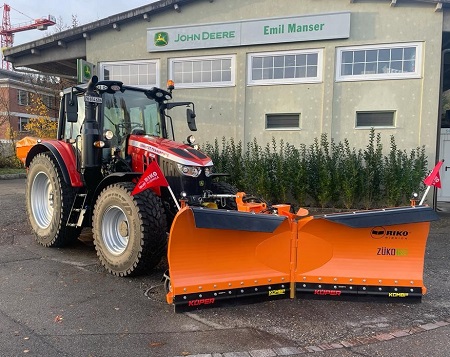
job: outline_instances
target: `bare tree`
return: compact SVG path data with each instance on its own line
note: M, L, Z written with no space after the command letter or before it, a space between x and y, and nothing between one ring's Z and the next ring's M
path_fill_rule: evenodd
M56 20L56 24L49 29L49 30L45 32L44 37L45 37L73 28L77 27L81 25L77 15L72 14L71 17L71 24L69 24L65 23L63 18L60 14Z
M78 21L78 16L76 15L71 14L73 15L71 15L72 19L72 28L74 28L80 26L79 19Z

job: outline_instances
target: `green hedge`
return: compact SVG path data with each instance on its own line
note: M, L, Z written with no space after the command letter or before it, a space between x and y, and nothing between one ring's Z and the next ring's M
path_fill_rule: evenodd
M365 209L409 204L412 192L421 192L425 189L422 181L427 171L427 160L424 147L419 147L408 152L399 150L392 135L388 156L384 156L380 133L372 129L369 136L369 144L363 149L351 148L348 140L337 143L324 134L309 146L301 144L297 147L283 141L278 142L274 139L265 146L260 146L255 139L244 147L241 142L236 143L233 139L222 139L221 143L216 139L214 144L208 143L201 148L212 158L217 172L225 172L231 174L227 181L243 191L260 196L272 203L290 202L295 205L304 206Z

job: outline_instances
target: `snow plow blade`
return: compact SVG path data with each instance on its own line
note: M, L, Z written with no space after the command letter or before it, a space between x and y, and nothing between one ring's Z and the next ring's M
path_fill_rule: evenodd
M215 304L221 300L241 297L270 296L285 297L289 296L291 242L292 238L290 223L287 217L231 211L195 208L184 208L177 215L171 227L168 250L168 256L171 290L167 295L167 301L174 304L177 311L179 307L196 307Z
M374 295L390 298L421 298L426 291L423 281L424 256L431 221L437 220L438 216L433 209L427 206L415 206L318 216L301 227L299 221L298 240L298 250L295 277L297 295L306 294L337 297L347 295L357 295L361 296Z
M418 206L315 216L301 217L293 215L277 215L185 207L176 215L170 233L168 251L170 286L166 301L174 305L176 311L215 305L222 300L247 297L266 299L301 296L330 297L338 298L346 295L361 296L373 295L394 298L421 297L426 291L423 282L424 254L431 221L438 219L437 214L428 206Z

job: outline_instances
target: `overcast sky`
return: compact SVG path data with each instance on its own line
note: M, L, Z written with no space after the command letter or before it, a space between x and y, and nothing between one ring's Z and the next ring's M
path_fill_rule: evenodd
M56 16L57 22L61 16L64 25L71 26L72 22L72 15L76 15L78 20L79 26L122 12L155 2L157 0L75 0L71 1L65 0L6 0L1 2L8 4L11 8L10 14L11 26L13 27L18 24L30 21L37 18L46 17L50 15ZM35 29L17 33L14 36L14 46L39 39L51 34L51 27L48 32ZM4 4L0 4L2 13Z

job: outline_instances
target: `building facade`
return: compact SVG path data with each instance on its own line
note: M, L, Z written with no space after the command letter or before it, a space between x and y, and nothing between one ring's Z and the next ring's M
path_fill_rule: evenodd
M443 15L433 4L410 2L393 6L387 1L365 2L302 0L277 2L254 0L238 1L197 1L181 7L180 12L173 10L158 14L147 25L140 20L123 27L118 32L105 31L93 36L86 43L87 60L97 65L98 77L119 79L127 83L164 86L166 79L174 79L176 86L175 96L177 100L194 100L196 104L200 141L225 136L247 143L255 138L262 143L282 139L292 144L309 144L323 133L337 141L348 139L354 147L365 147L371 126L381 131L385 146L389 147L390 135L394 135L402 148L410 148L425 145L431 162L436 144L440 74ZM158 46L157 35L167 34L168 45Z
M323 134L337 142L347 139L352 147L364 148L367 144L371 127L381 133L384 148L389 149L390 137L394 136L399 148L407 150L424 146L431 166L441 156L440 133L440 101L444 71L442 59L446 33L447 1L343 0L286 0L274 2L267 0L165 0L15 48L6 51L7 58L15 64L48 71L53 60L61 74L71 74L69 63L76 56L94 64L99 79L117 79L127 84L164 87L167 79L175 80L174 99L182 101L194 101L197 114L198 141L203 142L232 138L245 144L255 139L263 145L274 138L294 145L303 144L309 145ZM188 134L180 108L180 114L173 116L179 141Z
M29 76L8 70L0 69L0 142L7 143L11 141L11 130L15 139L19 139L29 134L26 126L31 118L36 117L36 115L31 114L29 109L32 104L32 95L38 96L49 110L51 118L56 118L56 99L53 91L47 88L33 84Z

